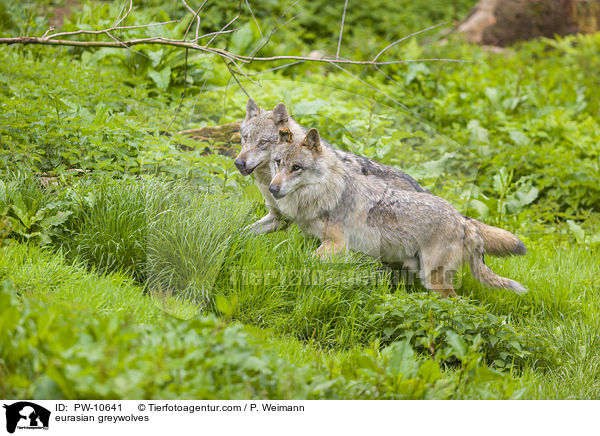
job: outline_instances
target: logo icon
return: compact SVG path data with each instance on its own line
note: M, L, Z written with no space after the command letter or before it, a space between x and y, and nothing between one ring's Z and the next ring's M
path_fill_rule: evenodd
M2 405L6 410L6 426L8 433L14 433L16 428L23 429L48 429L50 416L51 412L43 407L31 402L22 401L7 405Z

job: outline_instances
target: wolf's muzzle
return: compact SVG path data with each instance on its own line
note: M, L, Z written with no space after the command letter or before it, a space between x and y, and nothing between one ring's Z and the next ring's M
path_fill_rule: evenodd
M239 171L243 174L245 175L246 169L246 163L244 160L238 159L234 162L234 164Z
M270 185L269 188L269 190L273 196L274 197L277 199L278 199L284 196L280 194L281 187L276 185Z
M246 176L251 174L260 164L257 165L252 168L247 168L247 162L242 160L237 159L234 163L242 175Z

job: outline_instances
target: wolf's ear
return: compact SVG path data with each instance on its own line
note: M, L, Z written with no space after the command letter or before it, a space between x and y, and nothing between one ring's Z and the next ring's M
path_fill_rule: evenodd
M276 124L287 122L289 117L287 109L285 105L285 104L280 102L274 107L273 112L273 119Z
M288 142L288 143L292 142L293 135L291 131L287 128L284 128L279 130L279 138L280 142Z
M301 145L306 147L310 150L317 151L317 152L321 150L320 137L317 128L311 128L307 133Z
M245 120L248 120L258 115L260 111L260 109L256 103L252 98L249 98L246 108L246 115Z

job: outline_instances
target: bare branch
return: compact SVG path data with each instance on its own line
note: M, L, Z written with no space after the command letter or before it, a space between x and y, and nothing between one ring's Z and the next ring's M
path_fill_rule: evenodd
M186 94L187 88L188 61L188 53L189 49L185 49L185 61L184 84L184 88L179 102L176 108L175 113L173 117L165 130L169 131L170 127L177 117Z
M347 64L352 65L388 65L421 62L442 62L473 63L477 62L455 59L446 59L440 58L385 61L361 60L355 60L328 58L317 58L306 56L283 55L266 57L257 57L235 54L223 49L215 48L197 44L193 42L159 37L134 39L117 42L103 41L92 41L60 40L36 37L13 37L11 38L0 38L0 44L10 45L17 44L27 45L31 44L65 46L88 47L97 48L101 47L118 48L130 47L137 45L159 45L193 49L214 54L242 63L247 63L255 61L266 62L284 60L306 61L339 65ZM211 35L232 32L233 31L222 31L200 36L202 38Z
M344 26L346 12L348 1L349 0L345 0L341 24L339 37L336 55L336 58L340 59L339 58L340 49L341 47L342 37Z
M324 63L335 64L369 65L382 65L401 64L417 62L446 62L469 63L475 63L477 62L457 59L429 58L423 59L412 59L404 60L384 61L362 60L352 60L340 58L341 59L322 57L324 58L316 58L305 56L282 55L267 57L256 57L240 55L235 55L241 60L246 62L257 61L273 61L289 59L290 60L299 60Z
M395 103L401 107L405 110L412 113L408 107L384 92L375 87L346 69L334 63L333 65L344 72L360 82L366 86L381 94Z
M207 1L207 0L204 1L201 5L197 11L195 11L189 6L185 0L181 0L184 5L193 15L193 16L189 23L183 38L183 40L185 40L187 36L193 22L195 19L197 22L196 29L195 40L198 40L201 20L200 19L199 14L201 10Z
M263 35L260 27L250 5L248 0L245 0L245 2L249 10L254 22L256 25L259 31L260 37L263 38Z
M448 24L446 23L441 23L436 25L435 25L419 31L415 32L400 39L390 44L383 49L374 57L373 61L377 61L378 58L385 52L392 47L412 37L436 28Z
M45 38L48 34L50 32L54 30L55 28L54 26L50 26L42 36L42 38Z
M141 55L141 56L148 57L148 56L126 45L120 40L113 35L108 31L104 32L112 39L120 44L125 48L126 48L134 53Z
M386 73L377 65L373 67L382 74L387 79L405 92L411 95L411 97L415 95L409 90L403 86Z
M248 73L249 76L254 76L263 74L281 69L293 66L294 65L305 63L307 61L301 60L289 63L279 66L253 73Z
M279 25L280 22L290 9L294 7L300 0L295 0L278 18L275 25L270 33L267 38L262 41L255 47L250 54L250 56L253 56L265 46L270 40L273 34L275 33L282 27L297 17L297 15L293 17L285 22L283 24Z
M200 35L201 20L200 13L208 0L204 0L196 11L184 0L180 0L189 13L189 22L182 39L172 39L164 37L144 37L121 40L112 33L119 30L138 29L181 22L177 20L137 25L122 25L133 10L133 0L125 0L114 24L110 27L98 30L81 30L53 33L54 28L48 29L42 37L26 37L0 38L0 45L20 44L25 45L31 44L96 48L104 47L111 48L125 48L139 54L144 54L131 48L138 45L152 45L167 46L185 49L185 69L183 90L172 120L167 129L174 123L178 116L187 92L188 54L190 49L218 56L223 60L231 76L244 93L248 95L238 75L253 83L258 83L250 77L308 62L313 62L332 65L410 112L407 107L386 93L351 72L342 66L351 65L372 66L394 84L401 86L381 69L380 66L421 62L470 62L458 59L416 59L379 61L380 57L393 47L410 38L443 25L436 25L413 33L387 45L372 60L357 60L340 58L346 12L348 7L348 0L344 0L344 7L341 20L339 37L335 57L321 57L282 55L261 57L256 55L271 39L278 30L296 18L297 15L285 20L286 15L301 0L295 0L277 20L269 34L264 35L250 4L250 0L243 0L259 31L261 39L249 55L236 54L224 49L210 47L219 35L235 32L230 26L242 15L243 1L239 0L237 15L218 31ZM253 62L278 62L286 60L290 62L267 69L252 73L245 72L242 67ZM111 39L96 41L63 38L80 35L104 35ZM188 35L195 24L195 38L188 40ZM204 38L211 38L204 44L198 42Z
M176 23L182 20L173 20L169 21L163 22L126 26L120 26L99 30L81 30L65 32L56 33L51 35L46 36L48 31L41 37L46 39L50 39L61 36L70 36L82 34L106 34L106 32L110 32L116 30L134 29L158 26L175 23ZM52 27L49 31L54 29Z
M237 84L247 97L251 97L250 96L238 79L236 74L231 68L230 63L226 62L226 65L230 73L231 77L235 80ZM246 77L248 77L247 74Z
M218 32L210 39L206 45L208 47L214 40L219 34L224 33L225 29L228 27L240 17L240 15L239 13L230 21Z
M119 19L118 20L113 26L113 28L115 28L119 26L128 16L131 12L133 7L133 0L129 0L129 7L127 11L123 17Z

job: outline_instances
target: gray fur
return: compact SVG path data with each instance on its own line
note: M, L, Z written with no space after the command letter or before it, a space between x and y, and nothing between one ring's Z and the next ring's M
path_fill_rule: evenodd
M498 276L483 263L484 246L480 230L470 219L463 216L448 202L430 193L402 190L391 187L387 181L375 176L358 173L344 162L332 147L322 145L318 151L311 147L316 130L311 129L309 138L294 137L291 143L283 143L272 152L271 171L274 175L270 187L277 192L276 205L281 214L297 223L300 228L321 240L322 244L316 254L323 257L349 249L375 257L386 263L419 263L422 282L426 287L446 295L454 295L453 282L455 274L463 263L468 262L475 278L487 286L511 289L518 293L526 291L518 282Z

